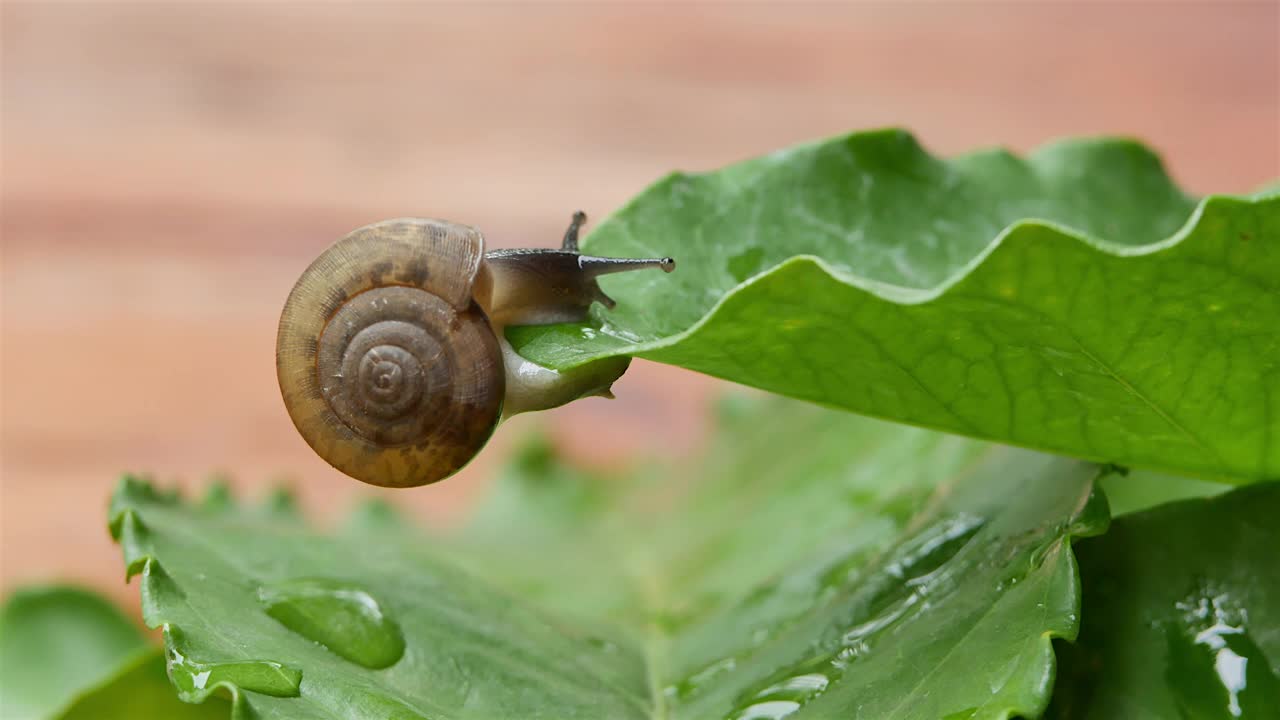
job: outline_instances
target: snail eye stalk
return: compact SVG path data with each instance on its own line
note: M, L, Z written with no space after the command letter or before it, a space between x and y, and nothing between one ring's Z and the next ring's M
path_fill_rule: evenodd
M570 224L565 233L562 244L562 249L575 253L579 251L579 245L578 240L580 227L588 220L585 212L579 210L574 212Z

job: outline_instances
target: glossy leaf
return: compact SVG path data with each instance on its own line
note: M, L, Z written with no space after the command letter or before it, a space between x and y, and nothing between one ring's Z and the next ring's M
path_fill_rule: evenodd
M612 275L601 282L619 304L583 325L515 328L507 334L522 356L560 369L619 354L674 364L771 391L892 420L1101 461L1163 470L1237 483L1280 476L1280 196L1278 192L1246 198L1214 196L1195 203L1174 186L1151 151L1126 140L1075 140L1049 145L1023 159L995 150L940 161L901 131L857 134L782 151L703 175L674 174L653 186L591 233L583 247L597 255L676 257L677 272Z
M1275 718L1280 708L1280 575L1277 571L1277 551L1280 547L1280 483L1267 483L1208 499L1182 501L1116 520L1107 535L1078 544L1084 590L1084 623L1076 646L1062 646L1063 659L1051 717L1076 720L1193 718L1198 719Z
M1042 711L1054 676L1051 638L1075 636L1079 594L1070 538L1100 532L1108 517L1104 502L1090 491L1099 469L1083 463L896 426L796 403L752 403L728 410L721 440L703 464L681 472L662 465L624 477L598 478L564 466L543 443L527 449L472 525L449 536L426 536L380 507L359 513L356 529L325 535L247 507L192 507L129 479L113 502L113 530L141 584L146 622L165 628L171 671L184 698L199 699L218 685L236 691L238 712L264 718L394 717L399 718L751 718L941 717L999 718Z

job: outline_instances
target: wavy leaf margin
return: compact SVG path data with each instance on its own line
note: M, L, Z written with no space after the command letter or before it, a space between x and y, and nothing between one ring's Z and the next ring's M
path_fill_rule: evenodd
M673 332L655 332L665 311L680 315L681 289L664 296L660 280L616 277L605 288L620 301L617 313L598 312L589 324L510 329L507 335L522 356L561 369L617 355L630 355L680 366L763 389L877 417L1098 461L1168 470L1236 484L1280 476L1280 391L1280 334L1273 329L1280 312L1280 192L1268 191L1245 197L1214 195L1184 206L1156 157L1139 144L1124 141L1080 140L1051 144L1024 160L1002 152L960 157L948 163L1020 168L1028 177L1077 173L1122 165L1122 187L1157 198L1150 227L1172 226L1185 207L1192 207L1173 233L1152 242L1124 242L1057 219L1021 219L1004 225L994 238L932 287L912 287L854 273L827 256L795 254L724 290L694 322ZM584 243L599 254L647 252L682 256L676 238L637 236L626 224L674 205L671 185L691 176L675 175L657 183L607 221ZM795 154L855 146L902 157L901 165L944 163L928 154L907 133L886 131L849 135L695 177L715 180L753 163L785 163ZM1067 288L1053 286L1054 273L1067 266L1102 278L1095 291L1124 296L1072 317L1062 300ZM1003 376L972 383L948 363L984 364L998 376L1009 366L1036 376L1001 387ZM1196 347L1184 348L1174 329L1139 327L1145 323L1190 325ZM1062 201L1063 206L1113 203L1110 214L1138 198L1100 199ZM998 346L987 358L953 351L952 341L968 352L984 344ZM1069 196L1068 182L1044 192ZM1140 218L1126 217L1119 225L1145 227ZM944 171L930 182L955 183ZM1039 321L1009 316L1040 312ZM694 275L713 277L705 262ZM932 341L931 353L912 345ZM895 161L881 158L880 174ZM700 226L690 234L707 242ZM709 245L734 239L714 236Z

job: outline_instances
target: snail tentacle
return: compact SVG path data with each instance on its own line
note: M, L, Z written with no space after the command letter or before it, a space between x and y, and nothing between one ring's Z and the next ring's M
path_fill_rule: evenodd
M585 224L587 220L585 212L578 210L573 214L570 224L565 233L562 244L562 249L571 252L578 252L579 248L578 243L578 237L581 226Z

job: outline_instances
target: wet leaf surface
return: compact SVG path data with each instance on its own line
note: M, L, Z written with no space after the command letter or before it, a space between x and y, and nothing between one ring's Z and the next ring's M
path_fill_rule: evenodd
M1214 498L1181 501L1117 519L1108 534L1078 544L1084 594L1082 631L1075 646L1061 646L1062 662L1050 718L1127 718L1138 720L1161 718L1275 718L1280 710L1280 574L1276 559L1280 541L1280 484L1270 483L1237 490Z
M239 712L270 718L808 718L1008 717L1011 713L1037 714L1047 702L1055 665L1050 638L1075 636L1079 593L1070 540L1102 531L1110 515L1092 484L1101 471L1089 464L883 423L788 401L756 399L726 404L716 445L705 458L676 467L661 463L620 476L600 477L566 465L543 442L528 445L469 526L448 535L425 535L380 505L360 511L346 529L326 534L307 528L294 517L228 502L189 505L133 479L122 484L113 504L113 526L131 570L140 574L146 621L165 628L170 667L183 698L199 701L219 686L237 691ZM283 615L270 609L301 597L306 600ZM384 631L392 626L404 644L398 654Z

